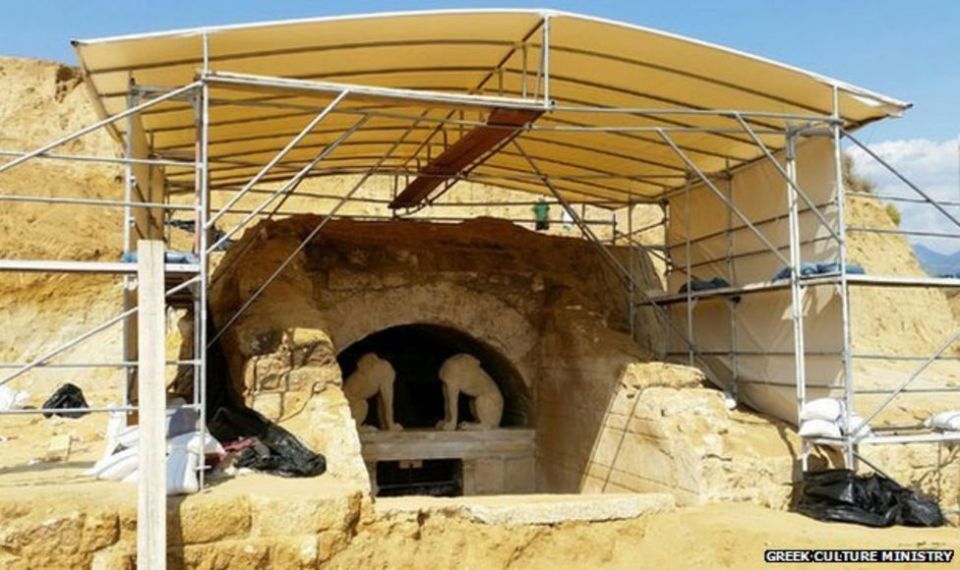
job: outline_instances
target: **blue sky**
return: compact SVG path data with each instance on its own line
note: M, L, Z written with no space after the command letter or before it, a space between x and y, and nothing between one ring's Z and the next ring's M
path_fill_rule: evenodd
M910 2L886 0L769 0L613 1L607 0L522 2L486 0L388 2L381 0L354 0L347 2L292 0L126 0L121 2L102 0L29 0L5 3L0 26L0 54L45 58L74 63L69 40L167 29L277 19L411 9L484 7L544 7L578 12L627 21L725 45L835 77L916 104L902 119L885 121L862 131L860 137L912 177L923 181L936 196L960 200L957 141L960 128L960 2L956 0L926 0ZM875 178L882 190L896 191L892 180L870 164L861 168ZM925 227L942 223L905 210L905 225ZM938 249L946 249L942 243L928 244Z

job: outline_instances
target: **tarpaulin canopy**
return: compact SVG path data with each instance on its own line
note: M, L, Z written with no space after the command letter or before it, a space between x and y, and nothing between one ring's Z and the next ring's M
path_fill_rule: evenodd
M544 175L571 201L622 205L632 200L655 198L683 184L688 166L654 128L663 128L696 165L706 172L715 172L757 159L763 153L727 111L739 111L773 151L783 147L783 129L833 115L836 91L839 115L849 129L902 112L908 104L819 75L734 50L634 25L554 11L534 10L474 10L415 12L340 17L203 28L74 42L85 76L103 117L126 110L130 84L148 90L188 85L208 63L210 96L210 174L213 187L243 183L281 150L338 92L309 89L305 84L317 82L484 97L477 105L431 98L388 97L383 93L352 93L278 165L288 171L310 161L367 113L370 118L316 167L314 175L363 172L378 164L378 172L419 174L442 151L503 106L540 106L546 110L515 138L505 139L468 169L472 179L503 187L542 193ZM197 111L189 100L170 100L142 112L136 119L155 156L192 159L197 139ZM253 87L250 77L284 78L305 83L301 90L268 82ZM166 180L187 187L193 184L193 171L167 169ZM115 132L122 137L129 126L118 120Z

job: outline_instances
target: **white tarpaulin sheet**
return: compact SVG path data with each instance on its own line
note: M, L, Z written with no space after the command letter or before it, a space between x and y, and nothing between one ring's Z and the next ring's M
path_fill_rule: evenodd
M652 198L683 184L686 165L656 133L617 130L636 127L669 127L676 142L705 172L716 172L760 157L760 151L745 133L725 132L739 128L732 116L710 112L740 110L769 146L780 149L785 121L774 114L830 117L836 90L839 115L850 128L900 113L909 105L828 77L727 48L639 26L558 11L498 9L377 14L193 29L74 42L85 78L102 116L125 110L129 85L166 89L191 84L207 62L209 71L440 93L520 99L551 107L533 126L552 129L523 132L518 140L569 201L623 203L639 197ZM210 175L215 186L244 182L278 151L335 96L292 92L258 92L216 85L211 88ZM318 175L369 168L409 129L405 139L383 164L384 169L408 168L435 153L441 138L456 138L460 129L452 128L439 138L435 121L450 116L449 108L430 108L422 123L413 124L426 105L350 97L283 161L292 164L309 160L357 120L357 113L374 107L380 112L318 166ZM190 100L165 101L139 118L156 155L171 158L193 156L197 115ZM471 172L484 183L537 193L546 192L522 154L508 146ZM192 170L166 171L166 178L185 187L193 186ZM586 108L639 110L626 113L590 112ZM474 111L452 117L475 121L483 119ZM114 126L122 136L127 128L121 120ZM673 114L652 114L641 110L677 112Z
M693 341L707 361L718 383L729 389L736 382L738 397L756 409L793 422L796 416L796 387L791 292L788 288L742 295L737 303L718 298L697 301L691 309ZM689 256L691 278L708 281L719 276L735 286L771 282L785 264L703 184L695 184L686 192L675 195L669 202L667 241L676 269L668 274L668 289L676 293L686 281L687 252L686 237L690 236ZM735 172L730 180L720 180L714 185L789 260L788 184L771 162L763 160ZM811 398L826 395L821 387L839 384L842 377L842 324L839 291L832 285L807 288L803 305L806 357L806 385ZM837 226L833 145L831 139L817 138L797 146L797 175L798 185L835 231ZM808 210L800 216L801 262L838 262L838 244L818 218L801 201L800 208ZM687 332L688 307L683 303L671 306L671 319L682 330ZM678 335L671 336L671 352L683 352L688 348Z

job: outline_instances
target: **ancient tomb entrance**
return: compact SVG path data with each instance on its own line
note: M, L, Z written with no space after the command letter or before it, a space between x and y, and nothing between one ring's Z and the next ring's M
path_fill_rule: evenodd
M339 353L338 361L347 384L365 355L374 354L393 368L393 420L404 429L388 430L381 395L368 399L367 415L360 432L363 454L377 496L415 495L458 496L463 495L532 492L534 487L534 433L529 424L530 400L526 385L516 368L499 352L463 331L431 324L412 324L392 327L372 333ZM447 360L463 353L476 358L481 369L494 381L503 401L503 411L499 426L485 429L463 429L458 426L478 422L470 397L461 394L457 401L458 428L446 430L437 425L445 419L445 395L439 372Z

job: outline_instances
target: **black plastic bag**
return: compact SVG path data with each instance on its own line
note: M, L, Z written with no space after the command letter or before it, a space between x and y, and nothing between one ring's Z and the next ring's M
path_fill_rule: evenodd
M309 477L321 475L326 471L326 461L324 455L313 452L305 446L290 432L274 424L254 410L246 406L235 390L229 376L229 368L220 343L216 342L208 350L208 398L206 404L207 425L210 432L219 442L226 443L245 438L256 438L261 442L256 453L252 454L246 450L238 456L236 465L288 477ZM207 320L208 338L216 338L217 332L212 315Z
M730 287L730 283L721 277L715 277L708 281L697 279L690 279L690 290L694 292ZM682 293L687 292L687 283L683 283L677 292Z
M836 469L804 474L801 495L795 507L797 512L819 520L854 523L875 527L885 527L896 525L935 527L944 525L942 512L935 501L915 491L903 487L891 479L878 474L859 476L847 469Z
M220 407L209 422L209 430L218 441L232 441L245 437L255 437L263 444L262 448L249 448L241 452L236 463L236 467L245 467L289 477L310 477L323 474L326 470L325 456L313 452L306 447L290 432L270 422L260 414L249 408L238 409L234 408ZM269 452L264 453L263 447Z
M721 277L715 277L708 281L696 279L691 279L689 290L693 292L707 291L717 289L731 287L731 285L728 281ZM681 285L678 291L680 293L686 293L688 290L687 282ZM729 297L735 303L739 303L741 297L738 295Z
M72 383L67 383L58 388L51 397L44 402L42 408L45 409L70 409L89 408L81 389ZM76 411L72 412L43 412L44 418L48 418L54 415L76 419L88 414L90 412L82 411Z

